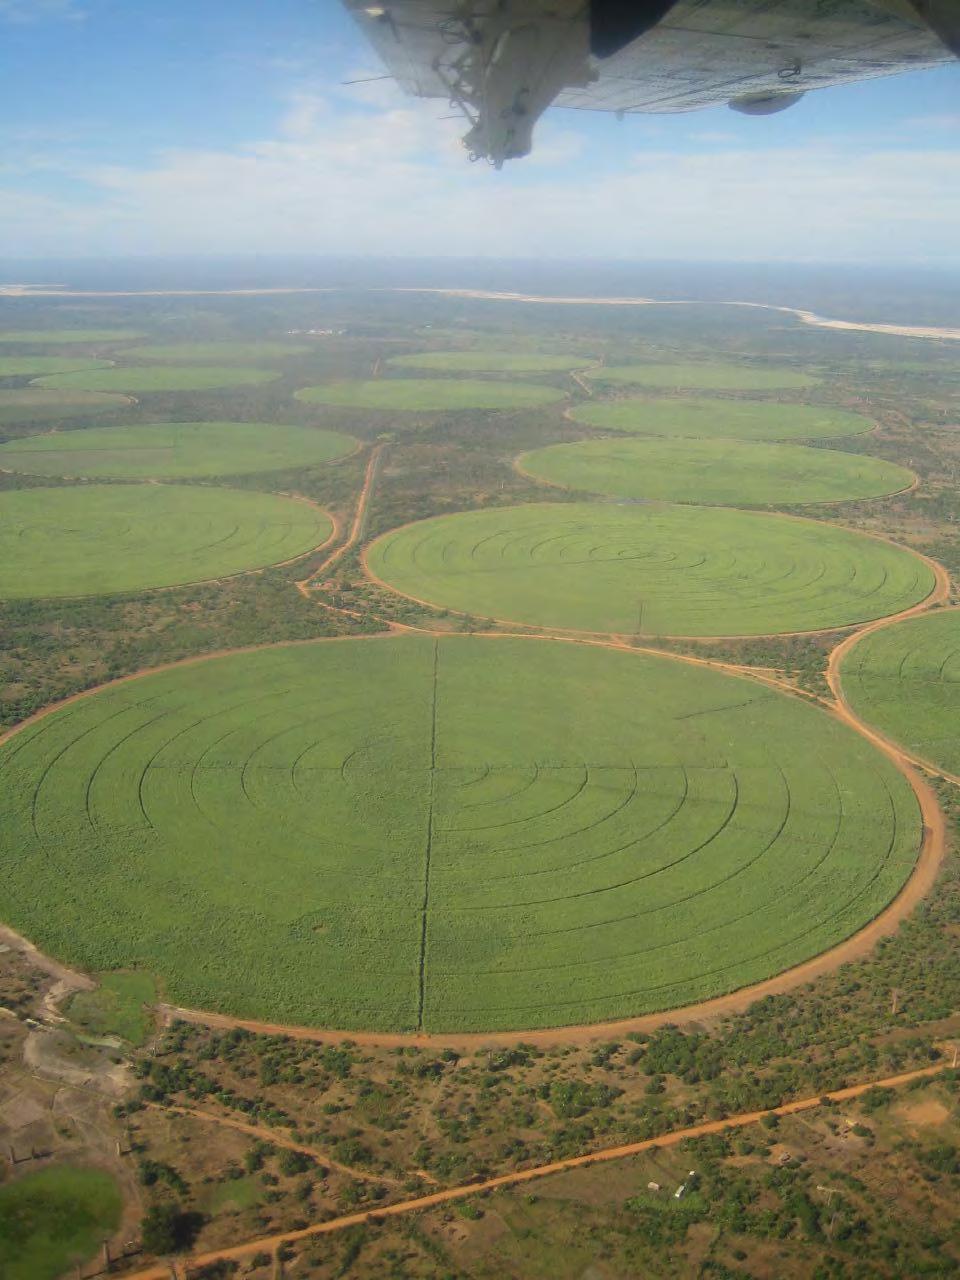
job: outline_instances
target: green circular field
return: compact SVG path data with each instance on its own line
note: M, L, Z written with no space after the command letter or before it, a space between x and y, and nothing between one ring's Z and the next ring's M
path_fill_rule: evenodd
M142 331L123 329L52 329L50 330L0 330L0 343L13 343L27 345L59 345L95 343L139 339L145 336Z
M459 350L455 351L423 352L391 357L386 363L394 366L429 370L479 372L544 372L582 369L593 361L591 357L572 355L556 355L521 351L511 352L487 350Z
M905 490L915 481L912 473L892 463L867 456L796 445L730 440L682 440L609 438L549 446L524 455L519 462L521 469L534 477L565 488L616 497L722 505L750 505L820 503L872 498Z
M766 390L807 388L819 382L819 378L788 368L766 367L718 363L700 363L666 364L651 363L619 366L607 366L583 371L590 379L605 383L644 385L665 388L690 388L708 390Z
M156 973L170 1002L281 1022L379 1030L480 1031L582 1023L669 1008L753 983L823 951L875 917L911 874L922 831L911 788L885 757L829 713L750 681L661 657L542 640L408 637L329 642L257 651L185 666L115 685L28 725L0 747L0 917L61 960L95 971L134 966Z
M112 1174L100 1169L53 1163L0 1185L0 1275L5 1280L56 1280L82 1270L77 1264L94 1258L120 1225L125 1200Z
M357 445L351 437L335 432L306 427L276 425L267 423L197 422L94 428L32 436L0 445L0 470L54 476L129 478L177 478L219 475L235 475L320 464L350 453Z
M374 574L399 592L446 609L544 627L620 634L749 635L837 628L892 614L924 599L935 586L932 570L908 550L821 523L723 509L559 503L474 511L430 518L385 534L370 546L366 561Z
M263 359L268 360L310 353L314 348L307 345L265 341L261 342L224 341L220 342L186 342L171 344L154 344L126 349L123 356L132 358L165 361L202 361L212 363Z
M126 407L131 403L125 395L82 391L71 392L29 387L24 388L0 390L0 424L56 420L78 416L94 415Z
M857 413L827 407L725 399L680 398L664 400L637 399L586 402L571 410L569 416L576 421L598 428L640 435L663 437L706 438L717 437L766 440L833 438L864 433L875 424Z
M259 568L292 559L323 543L332 531L331 521L323 512L307 504L273 495L216 488L157 485L91 485L53 489L10 490L0 494L0 599L77 596L126 592L193 582Z
M281 376L273 371L244 367L158 366L154 367L119 367L72 374L58 374L36 379L35 386L66 390L119 391L132 393L211 389L266 383Z
M856 713L903 746L909 752L955 775L960 775L960 610L939 610L891 625L865 636L847 652L840 673L844 692Z
M0 378L86 371L107 370L112 368L112 361L93 358L67 356L0 356Z
M461 379L418 379L396 378L367 381L339 382L304 388L295 393L297 399L305 402L351 408L393 411L418 411L519 409L540 406L562 400L566 393L554 387L507 382Z

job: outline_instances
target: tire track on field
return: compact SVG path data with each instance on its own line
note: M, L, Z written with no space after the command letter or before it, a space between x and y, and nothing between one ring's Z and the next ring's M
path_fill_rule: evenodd
M675 1146L684 1141L749 1126L769 1115L790 1116L818 1108L828 1099L834 1103L851 1101L876 1088L894 1088L917 1080L934 1077L950 1069L946 1060L931 1066L789 1102L764 1110L748 1112L671 1131L653 1138L608 1148L438 1191L416 1198L315 1223L307 1227L247 1241L241 1244L186 1257L180 1264L190 1268L200 1268L224 1261L236 1261L258 1252L275 1253L282 1246L407 1214L420 1212L478 1195L483 1195L561 1173L628 1158L661 1148ZM170 1261L128 1274L126 1280L170 1280L171 1269L179 1264Z

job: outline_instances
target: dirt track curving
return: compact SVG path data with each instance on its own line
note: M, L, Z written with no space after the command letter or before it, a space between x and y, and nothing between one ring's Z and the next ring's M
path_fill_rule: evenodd
M421 1197L335 1218L297 1230L259 1238L237 1245L192 1256L184 1261L192 1268L208 1266L221 1261L236 1261L258 1252L275 1253L281 1246L406 1214L420 1212L476 1195L480 1195L572 1170L631 1157L659 1148L674 1146L683 1141L752 1125L767 1115L787 1116L818 1108L826 1098L836 1102L851 1101L875 1087L892 1088L916 1080L935 1076L949 1068L944 1061L932 1066L794 1101L763 1111L754 1111L677 1130L652 1138L501 1175L482 1181L437 1191ZM170 1280L172 1263L159 1263L154 1266L128 1275L127 1280Z

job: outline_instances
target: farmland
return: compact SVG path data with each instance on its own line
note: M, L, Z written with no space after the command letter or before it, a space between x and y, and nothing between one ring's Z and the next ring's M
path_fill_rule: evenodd
M804 389L817 384L818 378L794 369L765 366L712 363L662 364L652 362L648 364L614 365L585 370L586 375L592 380L603 383L637 385L672 389L735 390L783 390Z
M765 440L817 439L859 434L868 431L873 424L862 415L830 407L759 401L678 397L660 400L633 398L585 403L570 411L570 418L592 427L647 436L697 438L717 437Z
M120 329L74 328L72 329L0 329L0 343L36 346L61 345L86 345L135 340L144 337L143 332L135 329Z
M51 476L109 477L135 479L151 477L180 478L251 473L323 463L348 454L357 446L355 440L339 433L315 428L259 423L217 422L187 422L108 427L33 436L0 445L0 469Z
M553 387L491 380L395 378L352 382L337 382L304 388L296 393L296 398L306 403L365 409L431 412L436 411L517 409L540 406L562 400L565 392Z
M915 479L906 468L867 456L795 445L733 440L625 439L620 437L551 446L522 456L518 464L528 474L560 487L609 496L674 502L745 506L830 502L877 497L907 489Z
M826 713L751 682L659 657L539 640L423 637L319 644L264 650L173 669L105 689L23 728L0 751L6 786L0 812L0 912L48 951L91 970L138 965L156 973L172 1001L285 1021L374 1029L486 1030L559 1025L667 1008L752 982L826 949L870 919L892 898L914 865L920 834L918 807L908 784L874 748Z
M927 597L935 582L930 568L908 551L831 526L763 514L677 507L628 507L579 503L556 505L541 504L436 517L385 535L370 546L367 559L372 573L400 592L432 604L486 618L499 618L537 626L628 634L746 635L840 627L897 612Z
M8 356L0 355L0 378L31 376L37 375L109 369L112 365L111 361L84 357L41 355Z
M592 357L573 355L556 355L530 351L504 351L473 349L467 350L424 352L392 357L387 363L396 367L451 372L552 372L583 368L593 362Z
M332 528L329 518L314 506L271 495L210 488L157 485L111 485L11 491L0 494L0 598L79 596L131 591L201 580L270 565L303 554L324 541Z
M17 389L0 389L0 426L9 423L28 423L96 415L125 407L131 402L124 395L85 391L61 391L29 387Z
M269 360L301 355L309 353L314 349L307 345L265 341L255 342L224 341L220 342L191 342L147 345L124 349L125 358L165 361L201 361L216 364L220 362Z
M119 1189L111 1176L97 1169L66 1166L52 1166L27 1175L14 1182L0 1186L0 1274L4 1280L58 1280L69 1267L94 1255L103 1241L111 1235L120 1221L121 1199Z
M70 374L54 374L34 380L37 386L69 391L74 390L144 393L152 392L202 390L262 384L273 380L280 375L272 371L246 367L168 366L144 367L130 366L91 370Z
M905 621L865 636L846 653L840 673L845 694L860 716L898 742L907 751L955 775L960 775L960 610L943 610Z

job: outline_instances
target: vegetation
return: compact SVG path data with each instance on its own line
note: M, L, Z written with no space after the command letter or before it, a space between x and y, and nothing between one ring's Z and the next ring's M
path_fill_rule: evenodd
M25 727L3 747L1 915L46 949L83 968L115 968L136 961L158 974L175 1002L283 1021L387 1029L495 1029L599 1020L687 1003L774 974L849 935L891 899L911 870L920 836L916 801L898 772L864 740L820 710L748 682L668 659L539 641L454 637L279 648L174 669L103 691ZM588 1090L550 1092L555 1113L569 1117L610 1100Z
M873 424L865 416L830 406L744 400L673 397L659 400L636 398L586 402L571 410L571 418L590 426L640 435L707 439L714 437L767 440L812 439L855 435L868 431Z
M130 399L124 395L79 391L70 391L30 388L0 389L0 427L13 423L27 423L56 420L93 415L129 407Z
M114 971L98 975L98 984L94 990L77 992L70 1001L67 1011L72 1022L89 1034L95 1036L117 1036L138 1047L144 1043L153 1025L153 1017L149 1009L156 1001L156 987L151 975L138 971Z
M34 474L135 479L152 477L173 478L243 474L318 464L343 456L356 447L356 440L340 433L314 428L243 422L180 422L97 428L35 436L0 445L0 468Z
M216 363L220 362L268 360L311 353L312 348L308 345L265 341L242 342L237 340L216 342L187 342L167 344L154 344L126 349L123 354L125 358L169 361L206 361Z
M469 512L433 518L389 533L372 544L367 556L370 569L394 589L441 607L538 626L638 635L755 635L836 627L893 613L923 599L934 588L933 572L912 553L838 528L807 521L733 511L650 506L616 507L597 504L557 503Z
M137 590L199 580L253 569L300 556L323 542L333 529L328 515L313 506L272 495L193 486L118 485L8 491L0 495L0 598L94 595Z
M119 1225L122 1204L119 1188L110 1175L97 1169L61 1165L48 1167L0 1185L0 1273L4 1280L56 1280L71 1266L90 1258Z
M145 335L139 330L123 328L107 329L84 328L52 329L0 329L0 343L8 343L24 345L61 345L76 344L85 345L124 341L141 338Z
M203 366L167 366L147 367L126 366L92 370L80 373L60 373L36 379L34 385L53 389L143 393L169 391L203 390L266 383L280 376L272 371L240 366L209 367Z
M535 351L502 351L482 349L472 349L414 353L391 357L388 363L397 367L458 372L545 372L581 369L593 362L591 358L583 356L547 354Z
M491 380L390 378L372 381L338 382L304 388L296 393L296 398L307 403L367 409L411 411L474 410L516 409L543 405L564 399L564 392L551 386L505 382Z
M942 610L901 622L863 637L848 653L840 670L844 692L859 715L901 744L908 752L956 775L960 774L960 610Z
M537 478L569 489L612 496L673 502L744 506L833 502L876 497L907 489L915 479L907 469L867 456L795 445L733 440L635 439L612 438L554 445L522 456L519 466Z
M615 384L634 384L675 389L744 390L804 389L818 383L817 377L789 368L779 368L765 364L677 363L679 364L651 363L642 364L610 365L584 370L592 380Z

